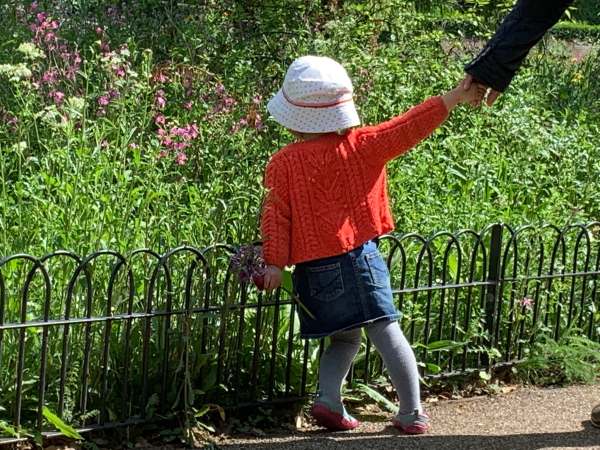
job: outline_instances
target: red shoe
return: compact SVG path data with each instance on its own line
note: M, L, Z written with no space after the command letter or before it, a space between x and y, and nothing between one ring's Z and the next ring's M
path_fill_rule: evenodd
M351 416L345 416L331 410L323 404L315 403L312 408L311 413L317 424L326 428L332 431L346 431L354 429L360 425L360 422Z
M397 415L391 420L394 427L407 434L425 434L429 429L429 416L424 412L419 413L416 409L412 414Z

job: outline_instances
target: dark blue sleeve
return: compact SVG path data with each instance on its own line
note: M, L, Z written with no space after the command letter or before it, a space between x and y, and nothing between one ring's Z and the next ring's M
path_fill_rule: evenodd
M519 0L515 5L480 54L465 67L465 71L485 84L500 92L504 91L508 86L530 50L542 37L548 29L556 23L573 0Z

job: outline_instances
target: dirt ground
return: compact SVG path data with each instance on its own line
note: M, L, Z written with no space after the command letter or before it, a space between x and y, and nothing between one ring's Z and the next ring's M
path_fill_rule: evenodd
M361 426L352 432L330 433L306 423L299 431L256 437L233 436L219 439L215 444L215 448L222 449L324 450L335 449L353 450L382 449L523 449L600 449L600 430L591 426L589 419L591 410L600 400L600 385L564 387L560 388L545 388L519 387L506 394L441 401L427 404L427 410L432 420L432 428L429 434L415 437L402 435L389 425L390 413L352 411L362 422Z

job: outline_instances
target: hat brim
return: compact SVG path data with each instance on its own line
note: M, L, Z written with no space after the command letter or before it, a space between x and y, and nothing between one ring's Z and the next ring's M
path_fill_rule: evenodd
M319 107L317 108L296 106L288 102L285 98L281 90L271 98L267 105L267 109L274 119L279 123L285 127L292 130L305 133L327 133L349 128L360 125L360 120L353 101L346 102L330 107Z

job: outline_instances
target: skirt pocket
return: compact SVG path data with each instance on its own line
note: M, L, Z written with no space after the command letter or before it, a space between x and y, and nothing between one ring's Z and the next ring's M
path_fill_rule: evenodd
M389 276L389 271L386 264L378 250L373 252L366 254L365 257L369 270L373 284L377 287L388 287L390 283Z
M307 267L306 272L310 297L323 302L329 302L334 300L344 294L344 285L340 263L336 263L322 266Z

